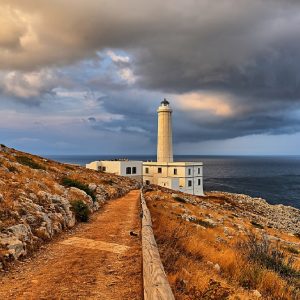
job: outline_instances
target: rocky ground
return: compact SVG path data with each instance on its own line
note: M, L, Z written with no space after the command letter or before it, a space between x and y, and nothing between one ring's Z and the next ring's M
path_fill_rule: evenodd
M99 210L106 201L124 195L130 191L139 187L138 183L133 180L109 174L105 174L82 167L58 163L44 158L17 151L1 144L0 149L0 271L7 267L9 262L26 256L61 232L75 226L76 222L77 210L80 218L93 212Z

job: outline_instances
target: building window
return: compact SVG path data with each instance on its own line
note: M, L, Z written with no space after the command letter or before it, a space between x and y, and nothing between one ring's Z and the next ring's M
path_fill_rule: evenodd
M149 179L148 181L147 179L145 182L146 185L149 185L150 183Z
M133 167L132 170L132 174L136 174L136 167Z
M177 175L177 170L178 169L174 168L174 175Z
M188 180L188 187L191 187L192 185L192 180Z
M202 169L198 168L198 174L201 174L201 170Z
M189 167L188 171L188 175L191 175L191 169Z
M100 171L105 172L106 172L106 167L100 167Z
M131 167L126 167L126 174L131 174Z
M201 179L198 179L198 186L202 185L201 184Z
M148 174L149 172L149 168L147 166L145 169L145 173Z
M162 168L160 166L158 169L158 173L162 173Z

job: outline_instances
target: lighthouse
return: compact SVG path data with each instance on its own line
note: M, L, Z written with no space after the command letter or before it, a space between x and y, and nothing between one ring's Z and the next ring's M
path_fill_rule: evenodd
M158 115L158 124L157 147L157 162L173 162L173 156L172 133L172 110L169 103L166 99L164 99L159 107L157 111Z
M203 162L184 162L180 161L174 162L173 157L172 132L172 110L169 102L165 98L160 104L157 110L158 118L157 141L157 162L152 162L148 161L143 163L143 182L145 185L154 184L167 188L195 195L203 195Z

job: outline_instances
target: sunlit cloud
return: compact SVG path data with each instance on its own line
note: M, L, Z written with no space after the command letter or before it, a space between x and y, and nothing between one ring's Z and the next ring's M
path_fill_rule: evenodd
M205 93L190 93L182 95L177 97L177 104L182 110L191 111L202 111L218 116L225 117L232 116L235 112L235 111L230 102L229 97L221 94Z

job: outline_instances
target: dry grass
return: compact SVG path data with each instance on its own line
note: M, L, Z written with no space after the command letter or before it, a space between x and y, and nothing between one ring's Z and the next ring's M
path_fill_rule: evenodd
M256 299L252 290L257 290L263 295L263 299L299 299L300 288L299 283L299 270L297 263L292 262L291 253L278 245L269 244L264 246L269 256L262 259L253 259L250 252L253 241L249 241L249 237L238 231L238 225L243 226L247 232L253 227L249 220L235 220L233 224L226 220L223 225L212 228L204 228L194 223L183 220L181 216L187 212L199 218L203 218L207 215L215 219L219 219L224 215L229 216L233 213L225 208L221 216L217 211L213 211L193 205L172 199L171 195L157 190L146 192L146 199L153 219L154 231L160 251L163 264L168 275L173 290L177 299ZM228 206L228 200L214 198L213 202L222 206L225 202ZM224 233L224 226L233 233L229 239ZM257 239L255 244L260 245L261 240ZM272 252L276 248L277 254ZM280 237L283 233L277 232Z

